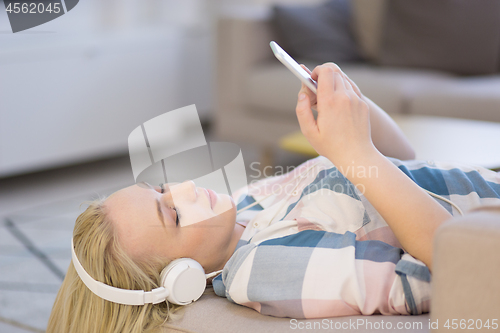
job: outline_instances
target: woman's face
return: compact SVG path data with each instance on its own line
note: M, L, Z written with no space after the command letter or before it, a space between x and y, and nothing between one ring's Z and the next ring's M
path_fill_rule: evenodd
M145 183L128 187L114 193L105 201L104 206L109 217L116 229L119 242L133 258L143 258L149 255L159 255L170 260L185 257L195 259L204 267L207 272L221 269L232 254L241 235L241 231L235 223L236 209L233 199L229 195L211 193L216 202L211 202L210 197L206 189L195 186L194 182L188 181L178 184L164 187L163 194L161 187L154 187Z

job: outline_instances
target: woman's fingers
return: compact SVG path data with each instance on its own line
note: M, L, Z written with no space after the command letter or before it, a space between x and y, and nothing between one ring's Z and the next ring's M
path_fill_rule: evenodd
M343 74L338 66L328 63L323 65L317 66L313 71L311 77L318 82L318 94L324 94L326 95L332 92L345 90L346 86L344 81Z
M318 86L317 90L318 96L328 96L333 93L336 89L336 80L335 76L338 75L333 69L327 66L319 66L314 69L313 73L316 72L318 76L317 80Z
M352 81L348 80L345 76L344 78L344 82L346 87L346 91L347 91L354 95L357 95L351 82ZM357 97L359 96L355 96Z
M309 97L311 105L314 109L317 102L316 95L317 94L312 91L303 83L302 82L301 91L302 91L306 92ZM302 63L300 66L305 70L311 75L312 72L304 65Z
M304 64L300 64L301 67L305 70L311 75L312 73Z
M318 82L318 95L310 95L308 88L303 85L297 102L296 111L301 130L311 144L318 153L331 159L347 159L358 154L365 149L370 140L369 111L367 106L354 83L342 72L338 66L332 63L329 63L315 67L310 77ZM316 120L311 108L317 106L318 113Z
M346 75L347 82L348 81L351 85L353 90L359 98L362 98L362 94L360 90L354 82Z
M329 68L334 71L337 72L342 73L342 72L339 66L334 63L328 62L330 63L325 63L321 65L316 66L312 72L311 71L311 76L313 80L317 81L318 79L318 75L319 71L325 69L325 68Z
M302 92L307 94L308 95L311 106L313 108L315 107L317 102L317 98L316 94L312 91L303 83L301 85L301 90L300 88L299 94Z
M311 109L311 105L309 97L305 92L303 88L299 93L296 108L296 112L300 127L303 134L307 137L317 132L318 128Z
M317 81L320 68L321 67L329 67L333 69L334 71L339 73L342 75L346 89L354 91L359 98L362 98L362 94L360 90L354 82L341 70L339 66L334 63L326 63L324 64L316 67L311 74L312 79ZM304 65L303 67L305 69L306 69Z
M337 72L334 72L333 77L334 75L334 90L338 92L343 92L347 90L347 88L346 83L342 74Z

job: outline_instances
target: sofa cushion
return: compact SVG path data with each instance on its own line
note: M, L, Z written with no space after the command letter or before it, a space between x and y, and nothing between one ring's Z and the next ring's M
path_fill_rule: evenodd
M299 90L301 86L300 80L293 75L289 70L280 63L272 63L270 64L264 64L257 66L250 72L245 81L245 92L244 101L248 112L257 113L266 113L266 116L273 115L282 117L286 117L291 121L295 116L295 107Z
M342 66L343 71L355 82L364 94L376 103L388 113L400 113L405 112L409 99L421 89L431 87L438 90L441 83L449 79L451 75L434 71L427 71L407 69L391 69L368 65L356 64ZM292 119L296 119L295 109L300 82L288 69L276 62L255 66L246 79L245 102L248 112L273 114ZM305 63L312 70L315 64Z
M353 29L359 47L365 59L373 60L377 59L380 51L381 36L386 9L387 1L389 0L351 0L352 7Z
M428 323L429 314L414 316L384 316L380 315L339 317L325 319L293 320L289 318L280 318L263 315L250 308L232 303L226 299L215 295L212 288L208 288L204 295L196 302L184 308L183 315L179 320L169 322L166 326L165 332L203 332L207 333L216 332L237 332L242 333L265 332L291 332L304 330L308 332L352 331L357 333L374 332L381 332L386 331L380 327L395 329L400 322L406 328L405 332L425 333L429 332Z
M358 61L361 57L351 29L351 8L349 0L329 0L321 5L276 5L273 10L272 22L278 37L278 42L292 57L308 59L322 63L331 61L335 62Z
M493 76L458 78L442 81L438 88L430 87L424 87L417 92L413 97L409 106L409 112L414 114L433 115L500 122L500 75Z
M500 58L500 1L482 0L469 1L465 0L389 0L385 17L385 23L379 61L381 65L425 68L443 70L458 74L469 75L491 74L498 71Z

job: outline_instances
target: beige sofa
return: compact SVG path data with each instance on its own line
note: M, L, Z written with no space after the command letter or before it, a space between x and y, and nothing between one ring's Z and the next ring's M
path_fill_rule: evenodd
M433 283L432 290L431 319L439 328L438 332L453 331L468 331L472 329L486 332L500 330L500 256L500 206L495 207L484 207L461 218L455 218L439 228L434 241ZM488 321L490 328L484 326ZM449 328L444 327L448 322Z
M245 8L228 11L219 19L217 41L217 97L215 113L215 128L218 138L234 142L246 142L260 147L267 157L274 149L282 136L299 129L295 113L296 96L300 87L299 81L281 64L274 58L268 43L277 37L271 26L269 8ZM439 71L402 68L380 67L366 63L360 63L341 66L343 70L357 83L363 93L389 113L418 114L455 117L500 122L500 75L493 75L473 77L461 77ZM376 52L377 36L381 22L380 7L384 0L352 0L355 5L353 13L361 46L367 54ZM311 68L318 64L305 62Z
M166 328L166 332L249 332L283 332L304 330L308 332L341 331L364 333L369 332L400 331L417 333L460 331L460 327L474 328L478 332L483 325L483 331L498 331L491 328L500 324L500 254L500 207L483 209L466 215L465 217L452 219L438 229L435 240L433 277L432 281L433 295L430 314L415 316L357 316L295 321L288 318L278 318L262 315L249 308L231 303L226 299L216 296L210 288L199 300L185 308L180 319L169 323ZM487 320L490 328L484 329Z

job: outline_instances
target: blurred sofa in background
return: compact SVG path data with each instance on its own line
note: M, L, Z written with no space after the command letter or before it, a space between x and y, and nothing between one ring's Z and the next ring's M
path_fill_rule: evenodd
M454 0L329 0L322 4L308 5L278 5L251 9L234 7L219 18L217 34L217 88L215 126L218 137L225 140L250 143L260 147L265 163L271 163L269 158L281 137L299 129L295 113L296 97L301 83L285 67L274 58L269 46L270 41L275 40L293 57L310 68L327 61L335 61L355 81L363 93L389 113L432 115L500 122L500 2L483 0L471 2Z

